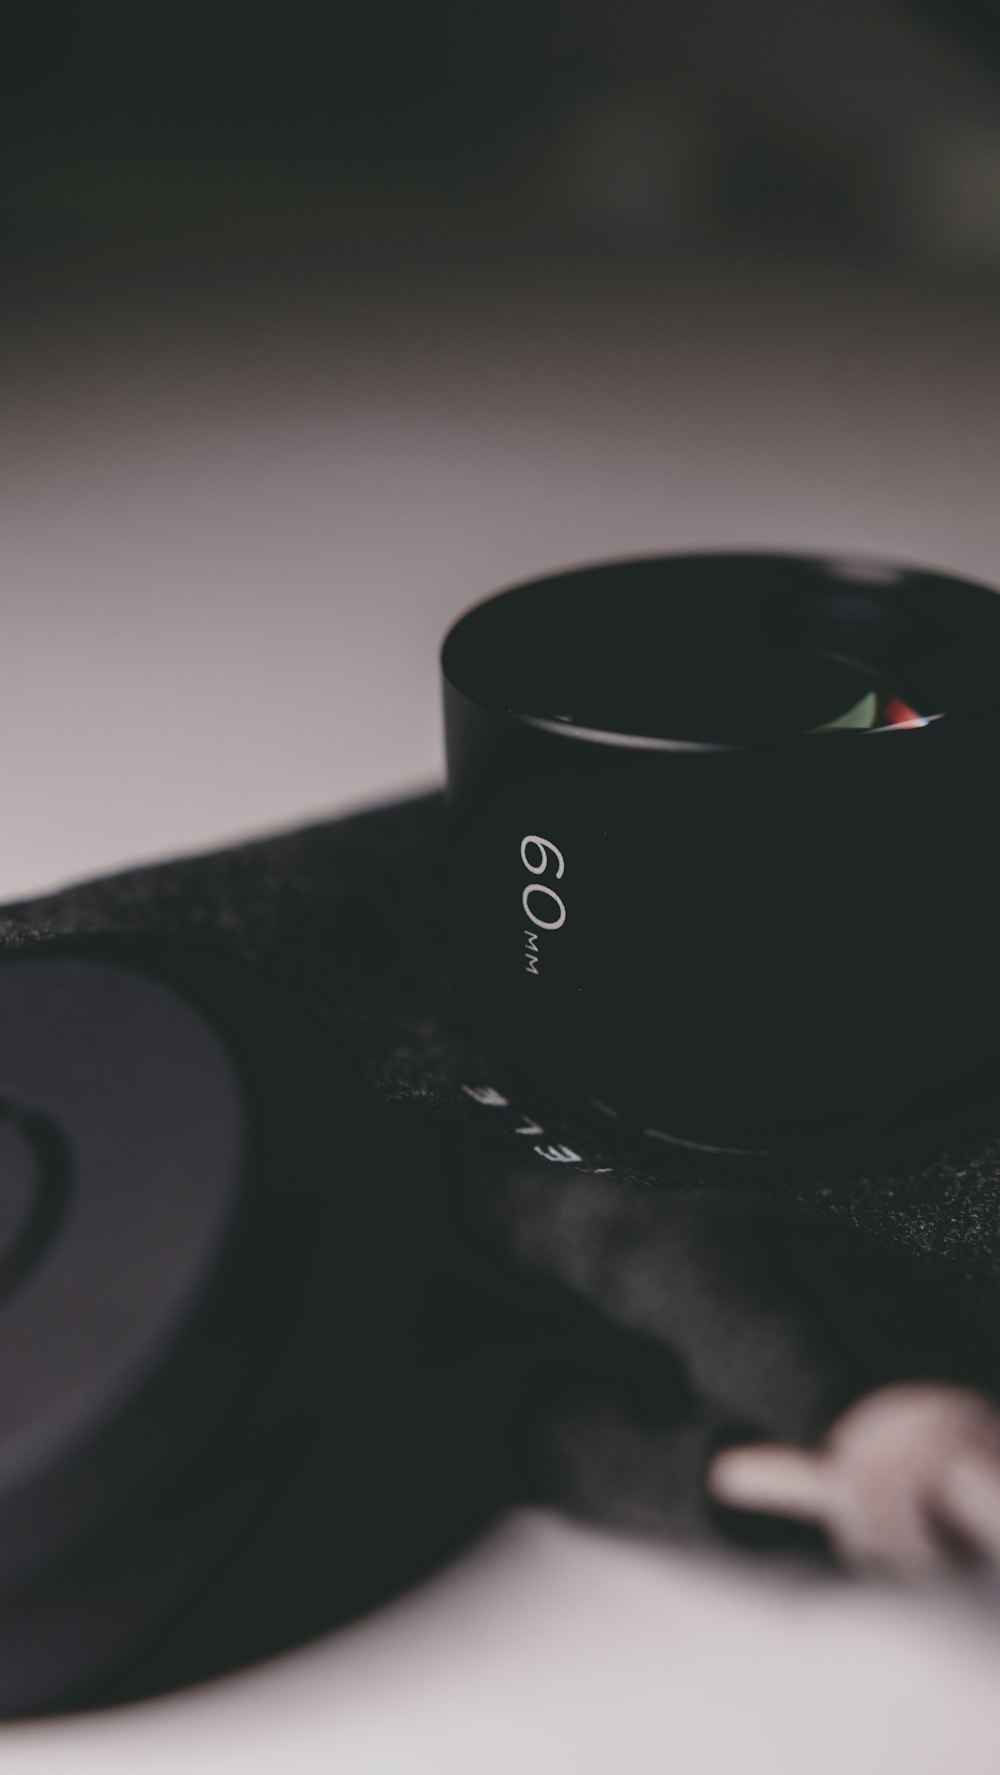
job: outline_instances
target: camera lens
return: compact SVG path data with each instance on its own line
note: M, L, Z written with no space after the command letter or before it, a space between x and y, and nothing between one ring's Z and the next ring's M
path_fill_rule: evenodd
M443 649L451 831L449 881L456 980L469 1018L529 1075L570 1098L593 1100L654 1138L763 1150L920 1113L930 1098L959 1096L984 1069L996 1034L1000 952L994 908L994 802L1000 735L1000 599L988 588L935 572L866 559L733 554L646 558L587 568L516 587L470 610L451 630Z

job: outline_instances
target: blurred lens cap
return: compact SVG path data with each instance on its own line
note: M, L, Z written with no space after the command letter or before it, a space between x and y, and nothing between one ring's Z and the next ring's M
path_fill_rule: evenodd
M315 1241L319 1127L314 1107L336 1089L327 1048L310 1019L242 963L219 956L108 943L42 950L0 965L0 1711L21 1712L75 1689L124 1650L190 1581L225 1520L227 1533L257 1496L257 1472L239 1461L248 1403L278 1360Z
M214 947L124 936L41 944L0 964L0 1716L111 1702L206 1676L280 1648L371 1606L443 1559L494 1508L505 1479L505 1427L487 1386L470 1389L468 1348L457 1351L449 1304L461 1262L451 1228L439 1135L366 1088L310 1005L261 966Z
M121 1432L130 1411L183 1344L222 1260L239 1206L246 1139L241 1087L221 1041L204 1017L161 982L121 966L59 957L29 960L0 967L0 1406L0 1586L22 1577L96 1516L119 1505L144 1468L145 1421L134 1440Z

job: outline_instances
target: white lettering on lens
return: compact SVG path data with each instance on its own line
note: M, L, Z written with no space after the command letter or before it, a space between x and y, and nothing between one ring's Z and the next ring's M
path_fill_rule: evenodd
M522 903L525 913L533 923L543 930L554 930L560 928L565 923L566 911L564 903L555 890L542 883L531 883L523 890ZM541 895L552 901L556 910L554 917L544 918L531 909L531 895Z
M554 932L566 923L566 908L562 897L547 882L531 881L522 890L522 909L536 931L525 930L525 972L538 976L541 956L537 931ZM554 864L554 879L561 879L565 871L565 859L559 848L549 840L536 834L528 834L521 839L520 856L525 867L532 876L541 876Z
M521 842L520 852L522 861L531 874L542 875L546 870L548 862L545 852L550 851L557 860L556 879L562 878L565 866L563 855L556 846L549 841L536 835L526 835ZM541 855L541 861L536 864L530 862L527 853L527 846L536 846Z
M460 1089L480 1105L490 1107L508 1107L508 1100L492 1087L479 1087L463 1084Z

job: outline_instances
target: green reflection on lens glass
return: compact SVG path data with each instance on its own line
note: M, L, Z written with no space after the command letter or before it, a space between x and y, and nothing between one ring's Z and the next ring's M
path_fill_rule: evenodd
M814 732L822 732L845 729L867 729L875 726L878 710L878 696L874 690L863 695L860 699L841 715L810 730Z

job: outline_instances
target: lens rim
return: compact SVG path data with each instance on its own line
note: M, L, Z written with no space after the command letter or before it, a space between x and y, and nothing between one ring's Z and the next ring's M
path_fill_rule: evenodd
M507 648L522 640L525 653L531 646L539 599L563 594L597 577L659 569L673 583L667 589L679 600L698 597L714 570L731 585L743 574L749 582L772 569L781 583L775 590L775 605L814 593L818 585L843 586L846 600L869 593L878 599L907 589L942 599L942 610L933 617L941 641L958 626L945 604L977 602L977 624L995 627L997 657L1000 662L1000 594L986 582L889 558L830 551L760 550L705 550L613 557L513 583L466 609L449 628L441 648L441 667L448 689L471 706L516 724L587 744L655 753L744 753L815 744L844 746L846 733L871 743L907 732L929 735L936 731L987 724L1000 716L1000 673L995 700L958 712L943 708L920 714L920 721L851 728L823 726L724 738L662 735L533 710L530 697L505 696L489 675L496 637L507 617ZM846 662L864 667L864 662L841 656Z

